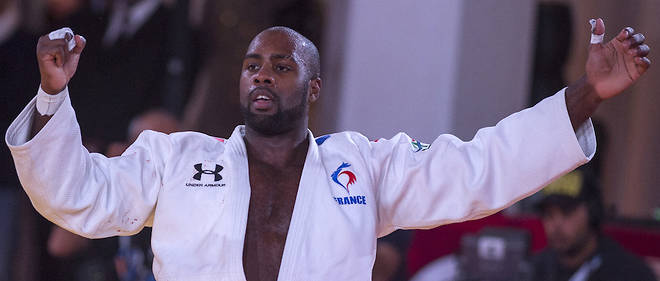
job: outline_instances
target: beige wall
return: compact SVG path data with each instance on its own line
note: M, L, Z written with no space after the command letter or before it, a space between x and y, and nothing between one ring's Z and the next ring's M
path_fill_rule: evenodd
M654 65L638 83L626 93L602 105L595 115L608 130L609 140L607 147L600 145L599 150L605 163L603 169L604 196L607 205L615 206L621 216L637 218L649 218L654 207L660 207L660 192L656 192L660 183L660 119L660 110L656 109L660 104L660 60L655 60ZM392 133L360 122L360 118L350 115L351 107L346 105L347 84L352 84L344 75L348 72L345 58L351 56L351 44L355 45L348 34L354 34L356 10L351 1L326 1L329 21L324 47L324 69L326 85L335 85L325 88L324 106L317 108L315 116L343 116L348 118L312 120L313 125L322 133L344 129L360 130L378 136L385 136ZM649 57L654 61L654 55L660 47L660 29L657 25L657 16L660 12L660 0L538 0L544 2L562 2L572 5L575 28L571 56L566 67L566 81L575 81L583 74L589 40L588 19L598 17L604 18L607 28L607 39L611 38L625 26L631 26L645 34L649 45L654 49ZM439 127L439 122L423 127L448 130L464 137L471 135L474 127L488 125L487 121L459 116L462 123L454 121L456 108L469 103L474 97L462 96L449 102L455 106L444 112L444 117L452 121ZM519 9L509 13L511 22L522 29L519 14L529 18L534 12ZM419 128L408 128L402 124L394 125L390 123L388 127L412 132L422 137L426 134ZM374 94L363 89L354 94L364 100L364 94ZM515 100L507 102L504 106L517 106ZM365 79L360 79L356 85L364 85ZM456 71L460 77L460 68L450 67ZM470 20L480 19L488 21L479 17L471 17ZM521 79L509 79L509 81L521 81ZM355 108L365 109L363 104ZM463 3L462 10L469 6ZM415 122L406 122L408 127ZM388 77L397 80L402 77ZM526 82L520 85L525 89ZM477 27L478 23L469 22ZM508 109L501 112L508 112L513 109ZM327 32L335 28L335 32ZM525 61L520 66L525 67ZM497 41L503 45L507 43Z
M342 1L328 1L324 51L324 88L320 102L320 114L312 117L335 116L324 120L313 118L312 123L320 133L345 130L359 131L371 138L390 137L401 130L424 142L430 142L441 133L453 133L464 139L470 139L479 127L491 126L504 117L523 108L527 101L532 41L534 3L527 0L469 1L456 0L446 1L427 0L410 2L395 0L380 1L378 5L363 1Z
M654 207L660 207L660 153L660 75L659 60L655 58L660 46L660 30L658 18L660 11L660 0L565 0L557 1L572 4L575 28L571 57L566 69L567 81L574 81L583 73L589 39L589 26L587 22L590 18L599 17L604 18L606 25L606 40L610 39L626 26L630 26L645 34L652 51L649 56L654 64L645 76L634 86L624 94L602 105L596 113L596 118L600 119L607 130L609 137L608 147L599 147L599 153L605 153L603 182L605 202L616 207L619 214L627 217L648 218Z

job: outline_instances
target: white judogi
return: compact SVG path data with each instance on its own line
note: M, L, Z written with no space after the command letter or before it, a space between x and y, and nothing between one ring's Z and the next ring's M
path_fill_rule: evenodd
M559 176L588 161L595 153L595 138L590 120L584 123L575 136L569 119L563 90L533 107L511 115L494 126L480 130L471 142L463 142L450 135L440 135L429 147L401 133L388 140L370 141L358 133L344 132L316 138L309 133L309 146L279 272L279 280L370 280L376 249L376 238L400 228L431 228L444 224L478 218L494 213L535 192ZM153 268L157 280L244 280L242 254L250 196L248 166L242 126L237 127L229 139L217 139L200 133L186 132L168 135L146 130L122 156L111 158L89 152L82 146L79 128L68 97L45 127L32 139L26 142L34 110L34 99L10 126L6 135L22 183L36 209L44 216L61 227L83 236L93 238L135 234L145 226L153 226L152 247L155 256Z

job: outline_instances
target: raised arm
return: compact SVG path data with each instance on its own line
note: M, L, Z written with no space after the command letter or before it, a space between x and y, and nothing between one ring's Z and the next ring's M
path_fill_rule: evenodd
M650 50L649 46L644 43L645 38L643 34L637 33L630 27L621 30L615 38L606 43L601 42L605 32L605 26L602 19L597 19L592 30L592 39L589 49L588 57L585 67L585 75L566 89L566 103L572 126L575 130L592 115L600 103L619 94L636 82L647 70L651 63L647 56Z
M10 149L22 185L36 210L50 221L67 230L85 237L96 238L117 235L128 235L136 233L151 223L162 179L162 172L171 152L172 143L167 135L153 132L145 132L119 157L108 158L103 155L89 152L82 144L80 130L66 87L75 72L85 41L82 37L70 34L68 38L51 40L46 34L39 39L37 53L41 76L41 86L36 98L29 103L9 127L5 136L5 141ZM70 48L67 42L76 42Z
M64 90L76 71L81 54L87 41L82 36L78 35L73 36L67 33L63 39L57 39L51 40L48 33L40 37L37 44L37 57L41 78L41 89L48 95L56 95ZM52 115L40 114L35 107L35 112L33 119L31 133L32 136L36 135L45 125L50 119ZM68 51L68 45L71 40L75 40L75 46L72 50Z
M595 138L590 122L585 122L578 131L574 132L566 107L563 90L540 102L532 108L515 113L500 121L496 126L480 129L471 141L463 141L451 135L440 135L429 145L417 144L405 134L400 134L391 139L370 143L369 148L359 149L370 153L366 157L371 163L373 177L376 181L379 224L379 236L400 228L430 228L445 224L480 218L492 214L537 191L561 175L568 172L585 163L595 154ZM411 144L417 148L411 150Z
M499 122L496 126L479 130L473 140L465 142L451 135L441 135L429 146L417 145L418 149L409 149L412 141L407 135L401 134L389 140L378 140L360 151L369 151L369 155L364 158L371 160L372 174L376 181L380 220L379 234L384 235L398 228L426 228L478 218L494 213L539 190L558 177L587 162L594 154L596 146L593 130L588 119L602 101L617 95L633 84L650 67L650 60L646 57L650 48L644 44L644 36L627 27L614 39L603 45L598 38L605 32L602 20L598 19L594 25L595 37L590 47L585 74L580 80L531 108L513 114Z

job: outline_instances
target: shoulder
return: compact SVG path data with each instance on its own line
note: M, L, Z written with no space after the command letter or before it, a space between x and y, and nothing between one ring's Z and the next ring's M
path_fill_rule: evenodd
M342 145L354 145L358 143L363 143L369 140L365 136L357 132L349 131L344 131L342 132L333 133L319 136L314 139L316 143L319 147L324 147Z
M648 265L639 257L634 254L627 251L615 241L609 238L605 237L601 239L601 246L599 250L603 260L603 264L602 268L606 276L619 276L618 274L624 274L620 276L626 278L631 276L630 274L635 275L634 280L654 280L654 276Z
M536 254L531 258L531 262L533 267L534 278L531 280L552 280L555 272L557 272L557 257L556 252L552 251L551 249L547 247L540 252Z
M226 140L223 138L218 138L201 133L188 131L184 132L178 132L167 134L150 130L146 130L141 133L135 143L146 143L151 146L157 145L160 146L170 146L176 150L176 147L184 147L189 148L209 146L217 147L219 145L224 147Z
M338 147L347 148L345 147L368 148L375 146L388 145L388 144L409 143L412 139L404 133L399 133L388 139L382 138L374 139L370 139L361 133L352 131L344 131L342 132L334 133L316 137L315 140L316 144L320 147L326 147L331 148Z
M210 142L215 144L218 143L225 143L226 139L212 136L203 133L190 131L185 131L183 132L177 132L169 134L169 137L174 141L179 141L179 142L183 141L206 142Z
M557 257L556 253L549 248L547 246L546 248L542 250L533 256L531 260L534 264L545 264L549 262L550 261L555 261Z

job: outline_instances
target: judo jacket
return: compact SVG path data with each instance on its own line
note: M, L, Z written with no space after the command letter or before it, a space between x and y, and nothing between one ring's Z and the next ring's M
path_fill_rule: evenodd
M309 145L282 258L278 280L370 280L376 252L376 239L398 229L423 229L483 217L496 212L537 191L554 179L588 161L594 154L596 146L591 120L586 121L575 133L569 120L563 90L532 107L511 115L492 127L479 130L472 141L464 142L451 135L441 135L428 145L400 133L389 139L370 140L357 132L343 132L317 137L308 132ZM243 126L238 126L227 140L193 132L166 134L146 130L121 156L111 158L89 152L82 146L80 132L68 95L64 102L41 131L28 141L35 100L31 101L8 129L5 139L12 153L21 183L38 212L54 223L74 233L91 238L136 234L144 227L152 227L153 272L158 280L206 281L211 280L244 280L242 256L250 196L249 174Z

